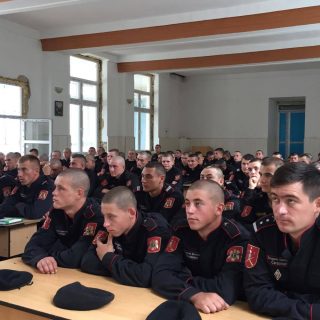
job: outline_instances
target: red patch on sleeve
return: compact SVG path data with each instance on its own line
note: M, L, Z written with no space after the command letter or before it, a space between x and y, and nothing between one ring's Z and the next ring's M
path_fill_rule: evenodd
M107 179L103 179L100 184L102 186L106 186L108 183Z
M169 253L174 252L177 248L180 241L180 239L178 237L174 236L172 236L169 241L165 250L165 251Z
M84 230L83 235L84 236L94 236L95 234L96 229L97 225L97 223L87 223Z
M48 230L50 226L51 220L51 218L50 218L48 213L46 213L45 216L45 220L42 226L43 229Z
M48 192L47 190L41 190L38 197L39 200L45 200L47 198Z
M4 187L2 188L2 192L4 197L8 197L10 195L11 191L11 187L9 186Z
M233 210L234 206L234 202L230 201L231 202L227 202L224 207L224 210Z
M259 255L260 250L261 249L257 247L250 244L248 244L247 247L246 255L245 260L245 267L248 269L255 267L255 266L257 263Z
M249 216L252 210L252 207L250 206L245 206L242 211L241 213L241 217L244 217L242 218Z
M233 246L228 249L227 254L226 262L229 263L235 262L240 263L242 260L243 251L243 247L241 246Z
M167 198L165 204L164 203L164 208L170 209L171 208L172 208L175 201L175 198L171 197L172 198Z
M97 243L98 238L101 242L102 242L106 241L108 237L108 233L106 231L100 230L99 230L96 235L92 242L92 244L96 245Z
M147 252L150 253L156 253L160 251L161 247L161 237L152 237L147 239L147 244L148 248Z

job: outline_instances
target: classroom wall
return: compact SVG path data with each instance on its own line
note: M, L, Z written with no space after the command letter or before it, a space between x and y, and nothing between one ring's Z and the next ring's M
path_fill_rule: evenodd
M183 84L182 97L183 113L181 113L181 123L179 137L187 137L190 146L211 146L216 147L221 146L232 151L239 149L245 152L253 152L260 148L271 153L276 150L268 150L268 137L274 134L268 131L269 105L269 98L276 98L305 97L306 101L305 110L306 115L305 126L305 152L311 152L315 157L320 149L320 132L319 128L320 110L320 69L307 70L263 72L229 75L207 75L189 76Z

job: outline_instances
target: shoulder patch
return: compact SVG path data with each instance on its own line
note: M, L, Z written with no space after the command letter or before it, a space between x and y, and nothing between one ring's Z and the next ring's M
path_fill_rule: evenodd
M41 190L38 197L39 200L45 200L47 198L48 192L47 190Z
M235 223L236 222L230 221L232 220L225 219L222 224L222 229L226 232L228 236L232 239L240 235L240 231L238 227Z
M229 263L234 263L232 262L240 263L242 260L243 251L243 247L241 246L233 246L228 249L227 254L226 262Z
M231 210L233 210L234 206L234 202L232 201L230 201L226 203L224 207L224 211Z
M165 192L168 192L173 191L173 188L169 185L168 185L165 190Z
M156 237L152 237L147 239L147 248L148 246L147 252L150 253L155 253L160 252L161 246L161 237L157 236Z
M245 218L246 217L250 215L253 208L251 207L253 206L248 206L248 205L244 207L241 213L241 217Z
M254 268L257 263L259 255L260 249L259 247L254 246L248 243L247 248L245 260L245 267L248 269Z
M156 222L153 218L149 217L146 217L143 222L143 226L149 231L152 231L153 230L158 226Z
M95 234L96 229L97 227L97 223L87 223L84 229L83 236L94 236Z
M180 241L180 238L176 237L177 236L172 236L169 241L165 250L165 252L171 253L175 251L177 248Z
M255 232L258 232L263 229L269 227L276 225L276 223L273 214L269 214L259 219L253 223L253 228Z
M164 204L164 208L169 209L173 207L175 200L175 198L171 197L169 198L167 198Z

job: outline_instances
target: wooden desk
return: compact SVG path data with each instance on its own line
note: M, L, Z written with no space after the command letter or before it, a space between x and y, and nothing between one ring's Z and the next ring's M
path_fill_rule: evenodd
M34 220L30 220L24 219L23 221L15 224L7 225L0 225L0 257L4 257L9 258L23 253L26 244L30 239L33 234L37 231L37 224L41 219Z
M34 276L33 279L33 285L14 290L0 292L0 309L1 319L22 319L26 320L37 319L54 319L99 320L145 320L149 313L165 300L153 293L148 289L131 287L120 285L108 278L86 274L74 269L67 269L59 268L58 273L54 275L44 275L37 272L31 267L24 265L20 258L15 258L0 262L0 269L5 268L32 272ZM56 308L51 302L54 295L59 288L75 281L80 281L80 283L86 286L99 288L113 292L116 298L109 304L100 309L89 311L73 311ZM245 303L238 303L227 310L215 314L208 315L202 314L202 319L207 320L211 319L218 320L222 319L227 320L246 320L267 319L251 313Z

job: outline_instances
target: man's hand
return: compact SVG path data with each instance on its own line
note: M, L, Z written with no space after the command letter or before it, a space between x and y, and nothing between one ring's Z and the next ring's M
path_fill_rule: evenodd
M201 311L206 314L213 313L228 309L229 305L224 301L224 299L217 294L212 292L199 292L191 297L191 301L197 309Z
M57 271L57 264L56 260L52 257L46 257L38 261L37 266L37 268L41 273L46 274L55 274Z
M259 177L250 177L249 180L249 189L255 189L257 186L259 181Z
M97 246L96 251L98 256L100 260L102 260L105 254L109 252L114 252L114 249L112 240L113 238L111 234L108 235L108 240L106 244L102 243L100 239L97 239Z

